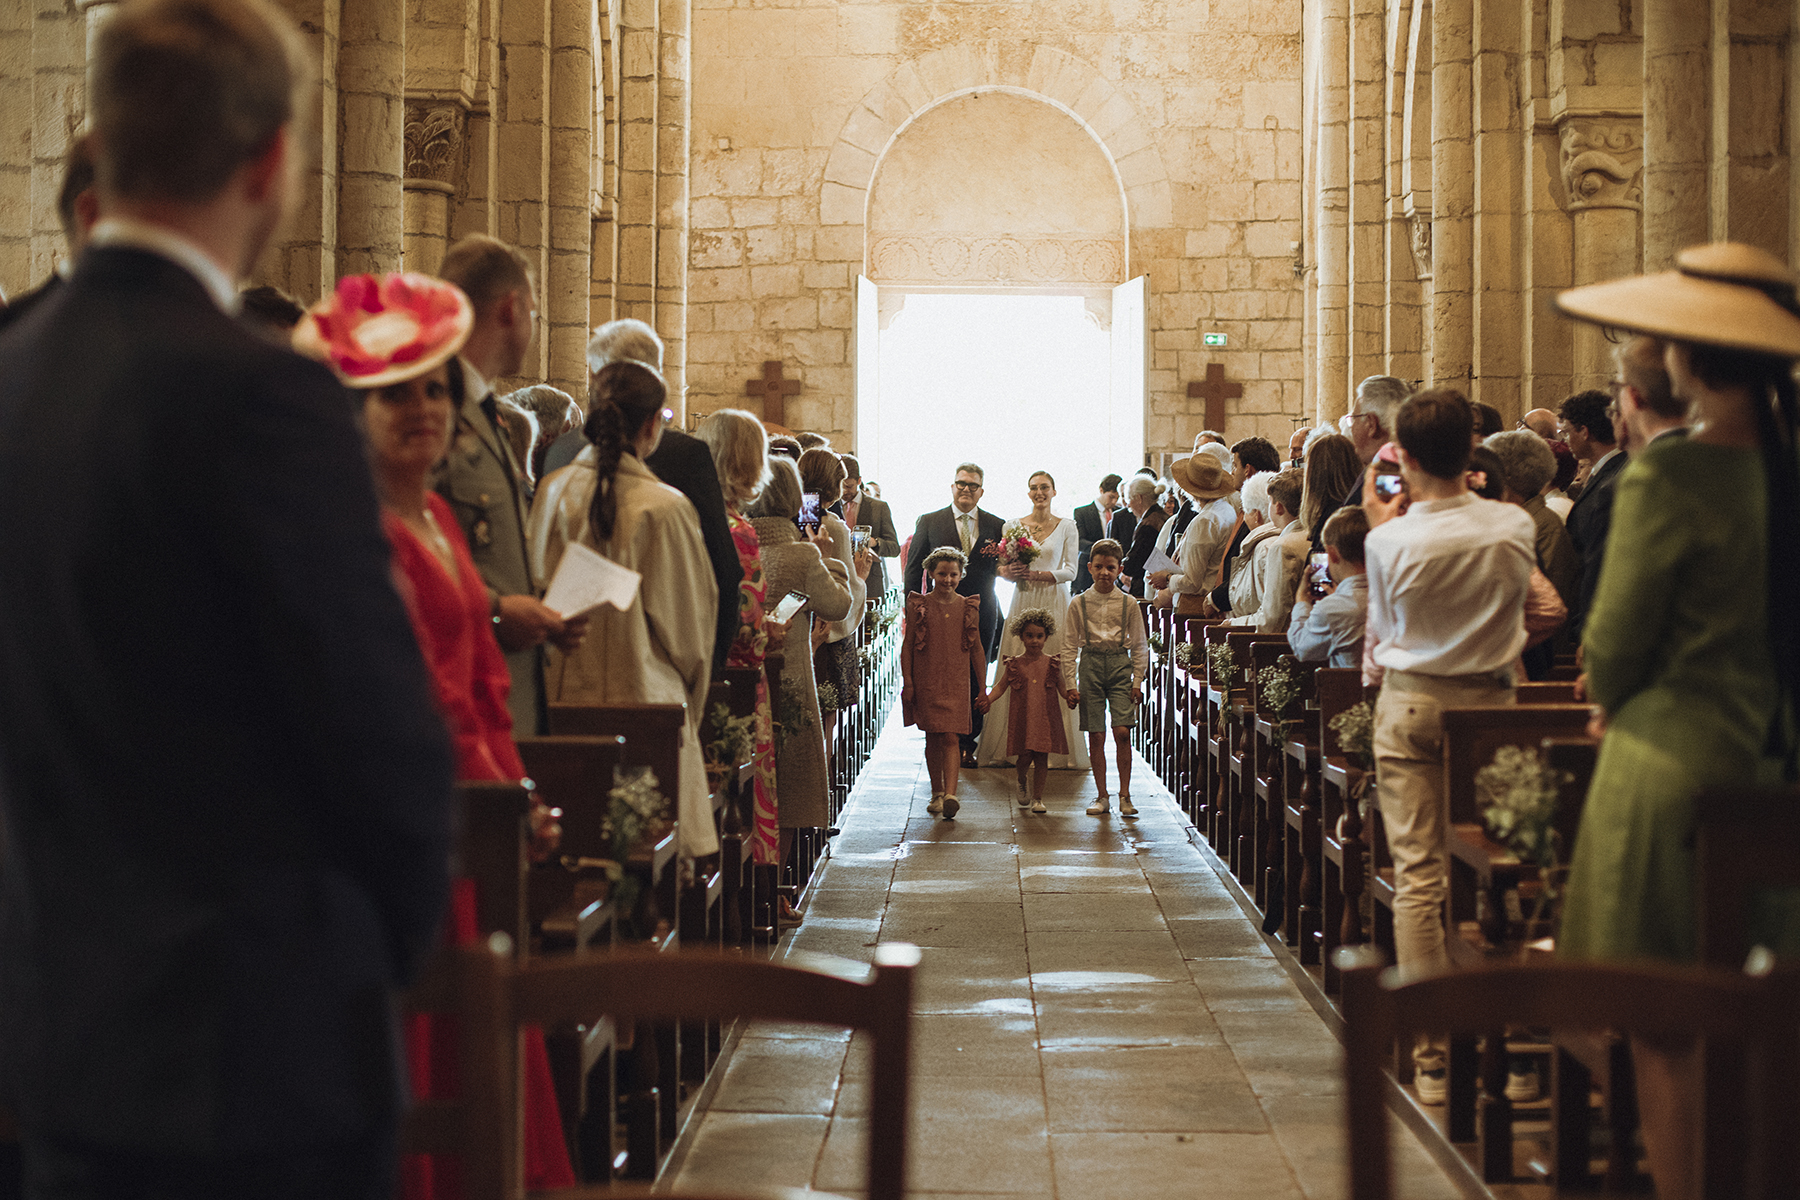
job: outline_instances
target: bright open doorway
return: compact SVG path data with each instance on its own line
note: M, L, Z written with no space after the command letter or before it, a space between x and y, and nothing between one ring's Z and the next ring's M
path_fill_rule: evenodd
M883 329L876 318L877 288L861 280L858 320L858 451L865 479L878 480L903 540L920 514L947 506L954 470L963 461L977 462L987 473L982 507L1008 520L1028 513L1027 478L1038 469L1051 472L1059 489L1053 510L1064 516L1093 499L1099 479L1111 471L1127 476L1143 462L1145 435L1143 279L1114 289L1111 328L1104 327L1081 295L909 293Z

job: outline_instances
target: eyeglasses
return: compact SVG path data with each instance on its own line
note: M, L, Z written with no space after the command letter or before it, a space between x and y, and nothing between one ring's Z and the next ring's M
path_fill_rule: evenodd
M980 482L959 481L953 482L953 489L961 491L965 490L970 491L980 490L983 486Z

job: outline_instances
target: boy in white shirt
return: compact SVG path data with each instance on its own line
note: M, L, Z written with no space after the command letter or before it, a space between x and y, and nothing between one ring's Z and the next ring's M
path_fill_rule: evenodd
M1124 556L1123 548L1114 539L1102 539L1091 545L1088 563L1092 586L1071 600L1065 622L1060 667L1064 681L1079 680L1079 687L1069 691L1068 699L1079 704L1081 729L1087 733L1092 770L1099 794L1086 814L1098 816L1109 812L1105 755L1105 732L1109 715L1118 757L1120 815L1129 819L1138 816L1129 794L1132 750L1130 740L1149 660L1147 635L1138 601L1115 586Z

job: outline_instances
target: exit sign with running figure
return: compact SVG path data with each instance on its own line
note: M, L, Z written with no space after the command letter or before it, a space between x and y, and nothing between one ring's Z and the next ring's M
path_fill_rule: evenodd
M1228 342L1228 336L1223 333L1203 333L1202 338L1204 347L1225 347Z

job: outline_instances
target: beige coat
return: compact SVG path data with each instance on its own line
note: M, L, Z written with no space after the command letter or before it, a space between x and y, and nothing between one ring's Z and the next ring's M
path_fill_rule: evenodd
M864 613L867 596L867 584L855 574L849 527L835 514L826 512L822 526L832 539L834 552L832 557L843 564L851 597L849 610L843 618L830 622L830 633L826 640L829 644L840 641L854 633Z
M775 718L786 723L776 766L780 827L807 828L829 825L828 777L809 639L813 620L841 620L850 609L851 594L844 565L835 558L823 558L815 545L801 541L793 521L779 517L753 518L761 546L766 607L771 610L792 590L809 595L809 602L790 623L784 645L781 685L782 694L771 697Z
M633 455L623 457L616 476L617 512L612 539L599 543L589 533L588 514L597 479L591 445L569 466L547 476L540 485L527 533L532 570L543 580L551 580L569 542L579 540L644 577L632 608L622 612L606 604L592 612L587 639L576 653L546 652L546 687L551 702L686 704L687 711L677 803L679 853L692 858L718 851L704 767L701 727L708 691L718 603L717 586L693 506L681 493L662 483Z

